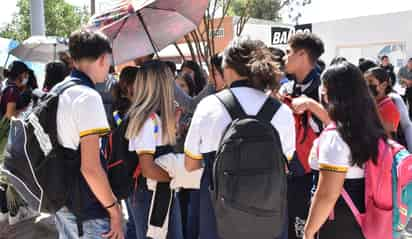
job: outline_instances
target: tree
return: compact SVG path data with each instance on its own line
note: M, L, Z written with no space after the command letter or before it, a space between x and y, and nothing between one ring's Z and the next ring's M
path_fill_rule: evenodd
M72 31L77 29L88 21L89 14L86 7L78 7L70 5L63 0L44 0L44 7L46 30L46 35L51 36L68 37ZM0 37L15 39L21 41L26 39L31 35L30 30L30 4L29 0L17 0L18 13L14 14L11 23L7 24L0 32Z
M235 16L239 16L246 15L250 17L255 18L274 21L278 21L282 19L281 18L279 12L281 10L283 3L279 0L233 0L229 10L229 15Z

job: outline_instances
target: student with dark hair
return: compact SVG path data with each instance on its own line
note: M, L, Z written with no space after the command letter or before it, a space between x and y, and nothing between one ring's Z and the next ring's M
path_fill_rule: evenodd
M325 96L327 103L327 108L332 121L313 146L310 160L311 166L315 171L314 186L315 192L313 196L309 215L305 226L304 239L315 239L315 234L319 232L318 238L355 239L360 239L364 238L352 212L340 196L343 188L347 191L359 211L364 213L365 207L365 201L364 164L370 160L376 161L378 156L378 140L386 140L387 136L384 128L381 123L375 102L361 73L357 67L347 61L330 66L322 76L323 84L322 92ZM334 220L326 220L334 209Z
M308 162L309 153L313 143L320 133L324 123L329 123L329 116L320 103L319 88L321 84L320 77L320 72L317 65L318 58L324 53L324 45L321 39L314 34L302 33L297 33L289 39L287 51L285 58L286 63L285 68L286 73L290 75L289 82L283 85L279 91L282 98L286 102L293 108L297 132L296 133L296 152L290 163L290 167L292 172L292 176L288 178L288 204L289 226L289 238L303 238L303 227L308 213L311 194L312 178L311 168Z
M390 79L387 71L380 67L376 67L368 70L364 75L366 81L369 87L371 94L375 98L379 113L382 120L383 125L387 133L391 136L396 137L396 132L398 131L398 127L400 119L400 114L396 106L388 94L392 92L392 88Z
M218 239L216 220L210 196L209 188L213 165L219 145L220 140L226 128L232 121L232 119L225 107L215 94L206 98L199 104L194 114L185 143L185 166L190 171L198 169L202 167L202 160L204 165L204 173L201 181L200 194L200 239ZM250 38L243 37L233 40L225 50L223 56L223 66L224 80L239 103L247 115L256 115L264 104L269 99L264 90L275 88L277 86L275 65L272 60L272 54L266 47L263 42L249 39ZM281 105L279 109L270 122L279 133L283 152L287 157L291 157L295 149L295 131L293 115L290 109L285 105Z
M28 68L26 64L20 61L15 61L10 65L8 70L5 70L4 74L7 79L7 84L4 90L3 89L0 105L0 116L5 117L9 119L14 116L17 116L19 110L21 110L20 103L20 97L21 91L29 81L29 73L30 69Z
M184 73L180 73L176 78L176 82L181 89L188 95L192 97L195 95L195 84L193 79L190 74Z
M43 91L48 92L57 84L63 81L68 75L68 71L67 67L64 63L58 62L51 62L46 65L46 70L45 79L43 87Z
M394 71L394 67L390 62L390 60L388 56L386 55L384 55L380 57L381 62L380 67L386 71L390 78L390 82L392 86L395 85L396 81L396 75Z
M171 61L166 61L165 63L168 65L174 76L175 74L176 76L177 66L176 68L176 63Z
M372 60L368 59L364 59L361 61L359 61L359 66L358 66L361 72L364 73L371 68L377 67L378 65Z
M6 85L1 94L0 107L0 134L2 138L0 140L0 164L2 164L3 156L3 152L6 145L5 139L7 139L9 132L9 122L12 117L19 117L20 112L27 106L27 100L22 100L28 97L22 97L22 91L26 86L29 80L29 69L26 64L20 61L15 61L10 64L8 69L4 71L4 75L7 80ZM26 205L26 204L12 187L7 185L7 182L3 182L0 176L0 222L7 220L10 225L14 225L20 221L28 219L38 215L30 210ZM30 103L30 95L28 100Z
M57 113L57 132L59 144L63 147L72 150L78 150L78 159L80 163L78 184L68 189L74 200L69 200L64 208L60 209L56 214L56 225L60 238L79 238L83 232L84 238L99 238L103 237L124 239L122 224L122 215L119 203L112 191L105 171L106 165L100 155L99 138L110 130L102 100L95 88L96 83L105 82L110 66L110 55L112 51L108 38L101 33L84 30L80 30L72 33L69 39L69 50L75 67L68 78L58 85L64 85L71 81L77 83L63 92L59 97Z
M197 63L194 61L186 61L182 64L181 68L181 72L190 74L193 79L194 79L195 85L195 95L197 95L203 90L206 85L206 80L203 76L201 68L198 63Z
M398 73L398 76L400 80L400 82L406 89L405 97L409 105L409 116L412 120L412 106L411 108L412 102L412 58L409 58L409 59L406 65L401 68Z
M226 87L226 85L224 79L223 69L222 66L223 58L222 54L217 54L213 56L210 58L211 69L209 69L209 82L211 82L214 86L217 92L218 92Z
M337 57L334 57L330 63L330 65L333 65L338 64L343 62L347 62L347 59L345 57L339 56L335 56Z
M133 85L136 79L137 73L140 68L132 66L128 66L124 68L120 71L119 81L114 86L111 91L113 99L113 110L119 112L123 118L125 116L130 107L133 94Z

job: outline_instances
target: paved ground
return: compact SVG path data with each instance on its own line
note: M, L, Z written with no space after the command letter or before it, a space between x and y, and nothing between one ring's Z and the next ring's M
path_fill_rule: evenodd
M52 217L44 218L39 218L25 221L12 226L10 226L6 223L0 224L0 239L58 239L57 231L55 230L54 221Z

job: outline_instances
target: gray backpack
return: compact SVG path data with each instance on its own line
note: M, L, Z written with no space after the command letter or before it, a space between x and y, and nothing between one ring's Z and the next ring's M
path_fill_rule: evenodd
M278 101L269 97L258 114L254 116L247 115L234 95L231 90L226 90L216 95L231 115L232 120L222 137L213 167L213 176L211 190L211 196L216 217L219 237L223 239L248 239L252 238L267 239L274 239L281 235L286 218L287 198L287 175L286 171L287 161L283 153L279 135L277 131L271 124L271 120L282 104Z

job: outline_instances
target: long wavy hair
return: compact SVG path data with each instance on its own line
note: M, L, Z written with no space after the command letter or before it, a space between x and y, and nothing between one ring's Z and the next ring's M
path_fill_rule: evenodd
M341 62L329 67L322 76L323 85L326 87L328 103L327 106L330 117L336 123L337 129L342 138L348 145L351 151L352 159L352 165L356 165L362 167L365 162L371 159L376 163L378 152L378 143L380 139L387 140L387 135L379 117L378 111L373 97L370 93L367 85L359 69L354 65L348 62Z
M154 113L158 113L162 121L162 139L164 144L175 144L176 140L175 104L174 103L174 77L168 65L158 60L145 63L138 71L133 87L133 96L132 105L128 111L129 123L125 138L130 139L137 136L148 118Z

